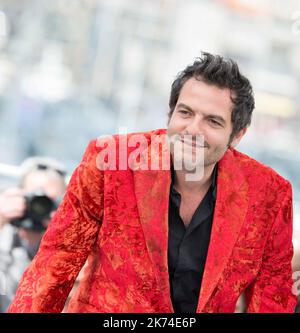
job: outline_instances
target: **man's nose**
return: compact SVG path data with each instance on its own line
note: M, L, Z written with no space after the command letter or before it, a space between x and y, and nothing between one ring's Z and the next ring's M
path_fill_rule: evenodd
M200 135L204 135L204 131L202 121L199 117L195 117L188 125L185 129L185 133L193 136Z

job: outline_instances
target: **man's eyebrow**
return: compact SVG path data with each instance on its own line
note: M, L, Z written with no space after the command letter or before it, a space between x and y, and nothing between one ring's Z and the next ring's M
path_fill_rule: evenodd
M194 112L194 110L190 107L187 105L183 103L179 103L177 106L177 108L184 108L190 111Z
M226 123L225 119L222 117L218 115L214 114L209 114L205 115L205 118L208 118L217 120L223 124L225 125ZM177 106L177 108L184 108L192 112L194 112L194 110L190 107L187 105L183 103L179 103Z

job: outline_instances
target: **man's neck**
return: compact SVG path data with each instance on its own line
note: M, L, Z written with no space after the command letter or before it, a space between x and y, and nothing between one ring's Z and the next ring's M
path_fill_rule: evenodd
M203 175L200 180L196 181L187 181L186 178L188 172L184 170L174 170L175 174L174 182L174 186L177 191L182 194L189 193L189 194L196 193L206 192L212 182L212 176L215 165L214 163L214 165L210 165L204 168Z

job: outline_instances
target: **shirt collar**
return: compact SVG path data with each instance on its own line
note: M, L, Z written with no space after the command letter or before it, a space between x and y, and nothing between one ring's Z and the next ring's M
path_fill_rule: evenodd
M212 192L212 196L214 201L216 200L217 192L217 181L218 167L218 163L216 163L212 173L212 182L211 186ZM171 163L171 181L172 179L171 186L171 191L177 193L177 192L174 188L175 175L175 171L173 165L173 163Z

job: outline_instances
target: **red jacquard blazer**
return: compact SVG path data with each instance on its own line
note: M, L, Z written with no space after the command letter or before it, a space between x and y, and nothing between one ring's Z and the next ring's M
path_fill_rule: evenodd
M168 234L168 207L171 178L169 170L146 170L136 169L102 171L97 166L97 157L101 149L95 139L89 145L81 162L73 174L63 200L44 236L39 251L23 277L9 312L61 312L67 297L80 270L88 258L84 277L69 304L68 312L156 312L165 313L173 311L170 296L167 256ZM197 312L234 312L238 297L244 292L248 312L293 312L297 301L291 290L293 284L291 262L293 254L292 239L292 195L290 183L270 168L233 149L229 149L218 163L217 196L210 242L200 294ZM144 133L149 143L152 134L165 135L165 129ZM117 144L120 136L114 136Z

